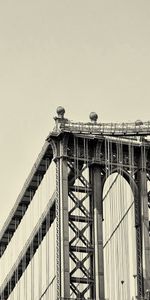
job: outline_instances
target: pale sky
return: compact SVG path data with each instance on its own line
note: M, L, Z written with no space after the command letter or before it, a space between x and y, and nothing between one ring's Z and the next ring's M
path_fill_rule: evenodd
M104 122L111 121L134 121L139 118L145 121L150 120L149 102L150 96L150 87L149 83L150 73L150 0L59 0L25 0L4 0L0 0L0 147L1 151L0 160L1 171L0 176L1 227L13 205L48 134L54 124L53 119L57 105L65 106L66 112L66 117L75 121L88 121L90 111L96 111L99 116L99 120Z
M6 0L0 2L0 111L0 124L1 132L0 147L1 151L0 162L1 167L0 184L0 198L2 210L1 222L5 219L17 196L43 144L45 138L53 126L53 116L55 116L55 110L58 105L63 105L66 110L66 116L70 119L82 121L87 121L90 111L96 111L101 121L133 121L139 118L146 121L150 119L149 110L150 86L149 88L150 60L150 0L104 1L84 0L38 1Z

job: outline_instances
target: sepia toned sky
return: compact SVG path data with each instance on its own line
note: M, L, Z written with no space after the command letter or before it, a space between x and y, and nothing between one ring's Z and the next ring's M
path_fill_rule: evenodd
M67 118L77 121L88 121L90 111L96 111L99 116L99 120L104 122L111 121L135 121L136 119L149 120L150 116L149 104L150 98L150 0L67 0L12 0L0 0L0 155L0 194L1 216L0 225L2 225L15 201L30 170L43 144L46 137L54 124L53 119L57 105L65 106Z

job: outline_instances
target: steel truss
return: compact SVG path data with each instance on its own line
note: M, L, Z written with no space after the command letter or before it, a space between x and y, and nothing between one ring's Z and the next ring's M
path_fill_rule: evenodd
M76 296L76 299L85 299L87 293L89 293L90 297L93 297L94 283L94 264L93 266L94 258L94 249L92 232L93 230L93 207L90 202L90 200L92 189L89 180L87 180L83 174L89 166L83 165L82 169L75 171L76 167L74 162L68 162L68 166L72 172L74 169L74 176L71 181L70 179L68 193L69 198L68 201L71 202L69 213L69 226L70 230L69 247L69 253L71 261L73 261L74 265L70 273L70 287L73 293L73 296Z

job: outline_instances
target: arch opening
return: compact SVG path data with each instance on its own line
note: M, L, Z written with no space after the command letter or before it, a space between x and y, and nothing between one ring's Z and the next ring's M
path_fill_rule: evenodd
M105 298L110 300L117 299L123 300L128 299L135 299L137 292L137 280L136 249L136 238L135 219L134 196L135 186L133 185L133 181L129 176L127 179L127 174L124 176L123 172L119 173L115 172L106 178L103 188L103 238L104 260L105 295Z

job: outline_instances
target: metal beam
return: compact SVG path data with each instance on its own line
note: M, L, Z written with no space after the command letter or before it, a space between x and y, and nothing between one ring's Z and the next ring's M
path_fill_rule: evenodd
M63 299L68 299L70 295L70 286L69 265L69 238L68 205L68 167L66 158L64 156L64 143L61 141L59 145L60 147L59 152L60 150L60 158L57 158L56 165L57 170L56 173L57 180L56 185L56 191L58 191L58 198L55 200L58 202L59 208L59 214L56 213L57 222L58 222L60 230L59 233L59 242L57 239L57 244L59 244L60 248L60 250L58 246L59 255L60 255L59 259L57 256L57 268L59 268L58 264L60 264L60 273L59 275L57 271L57 282L58 286L60 281L60 285L61 286L56 288L60 288L60 298Z
M100 300L104 300L104 268L103 247L103 227L102 223L103 219L102 204L102 186L101 173L101 169L99 165L94 164L90 169L91 185L92 183L93 192L91 195L91 202L93 203L94 213L94 241L95 261L95 298Z
M148 208L148 204L147 185L147 177L146 170L145 170L141 168L139 171L139 191L140 195L141 211L141 217L142 237L142 252L143 268L144 288L144 292L146 295L146 291L150 291L150 246L149 227L149 223Z

